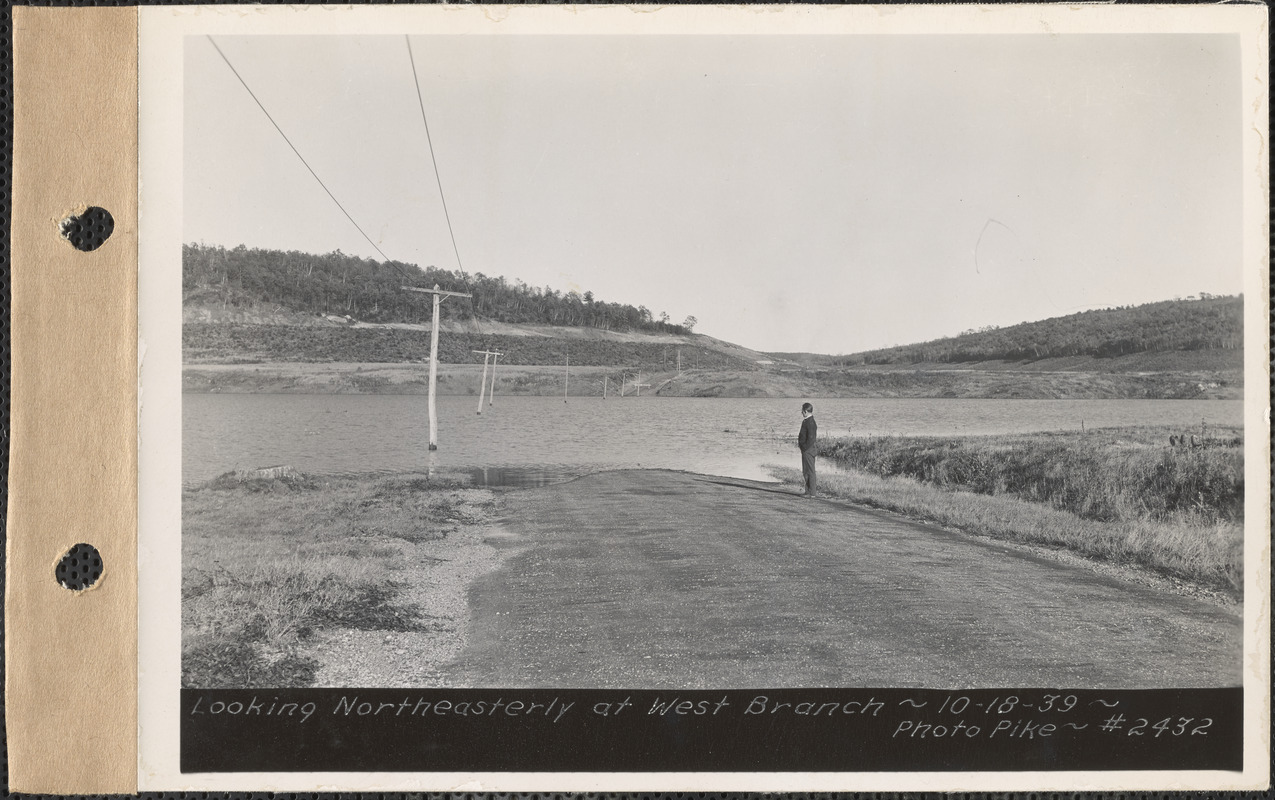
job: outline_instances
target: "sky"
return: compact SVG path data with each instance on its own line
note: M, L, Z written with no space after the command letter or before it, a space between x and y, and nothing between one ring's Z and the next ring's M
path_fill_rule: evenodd
M667 313L675 323L696 316L696 331L767 352L849 353L1106 307L1241 290L1242 136L1238 37L1222 35L1047 35L917 36L412 36L410 41L434 152L431 158L405 36L224 36L215 42L309 165L382 252L399 261L456 270L491 274ZM381 258L325 192L204 36L184 40L183 240ZM435 176L435 160L455 238L454 249Z

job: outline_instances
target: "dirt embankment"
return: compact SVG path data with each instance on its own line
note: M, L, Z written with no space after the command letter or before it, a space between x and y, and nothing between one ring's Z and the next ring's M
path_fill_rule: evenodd
M706 335L613 330L590 327L574 327L502 322L484 319L450 320L440 321L440 331L445 334L461 334L471 336L512 337L536 340L553 339L580 344L610 342L686 349L687 365L691 366L694 351L715 353L751 364L768 364L775 360L772 356ZM428 323L371 323L336 314L307 314L275 306L220 307L201 305L183 307L183 324L197 328L209 326L259 326L263 328L290 327L352 331L357 335L380 331L419 333L427 340L431 327ZM324 360L324 353L314 351L307 360ZM237 357L253 357L253 353L243 352Z

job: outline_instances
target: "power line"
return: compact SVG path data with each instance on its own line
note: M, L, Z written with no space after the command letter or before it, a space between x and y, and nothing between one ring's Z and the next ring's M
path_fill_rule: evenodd
M410 64L426 135L427 143L440 195L440 199L456 259L458 269L465 284L469 285L470 281L463 267L461 260L447 206L430 134L422 95L409 36L405 34L405 40L409 56ZM471 295L468 300L471 312L480 332L484 329Z
M468 284L468 278L462 265L447 206L430 134L427 119L410 41L410 36L405 35L411 68L414 80L431 159L439 190L443 209L457 261L458 268Z
M412 279L409 275L387 256L358 224L304 158L270 114L243 78L210 35L206 37L267 118L310 173L347 218L384 260L402 274L405 278Z

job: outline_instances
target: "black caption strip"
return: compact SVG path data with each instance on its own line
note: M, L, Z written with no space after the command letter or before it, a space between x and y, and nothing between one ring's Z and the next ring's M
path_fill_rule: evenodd
M1242 688L1193 690L992 690L958 691L882 689L738 690L674 692L638 690L470 690L336 689L182 690L181 763L182 772L289 771L835 771L1242 770Z

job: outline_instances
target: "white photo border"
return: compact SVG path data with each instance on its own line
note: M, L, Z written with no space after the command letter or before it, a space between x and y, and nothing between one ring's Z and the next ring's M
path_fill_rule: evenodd
M1114 6L515 6L443 6L404 7L256 6L152 6L139 9L139 387L139 790L226 791L234 790L527 791L673 790L824 791L1041 791L1253 789L1269 785L1270 589L1269 423L1268 74L1267 16L1265 7L1232 5ZM180 605L181 289L183 39L195 35L336 34L572 35L718 34L752 35L1040 34L1228 33L1240 36L1243 83L1245 361L1246 527L1244 603L1244 772L804 773L290 773L182 774L179 769Z

